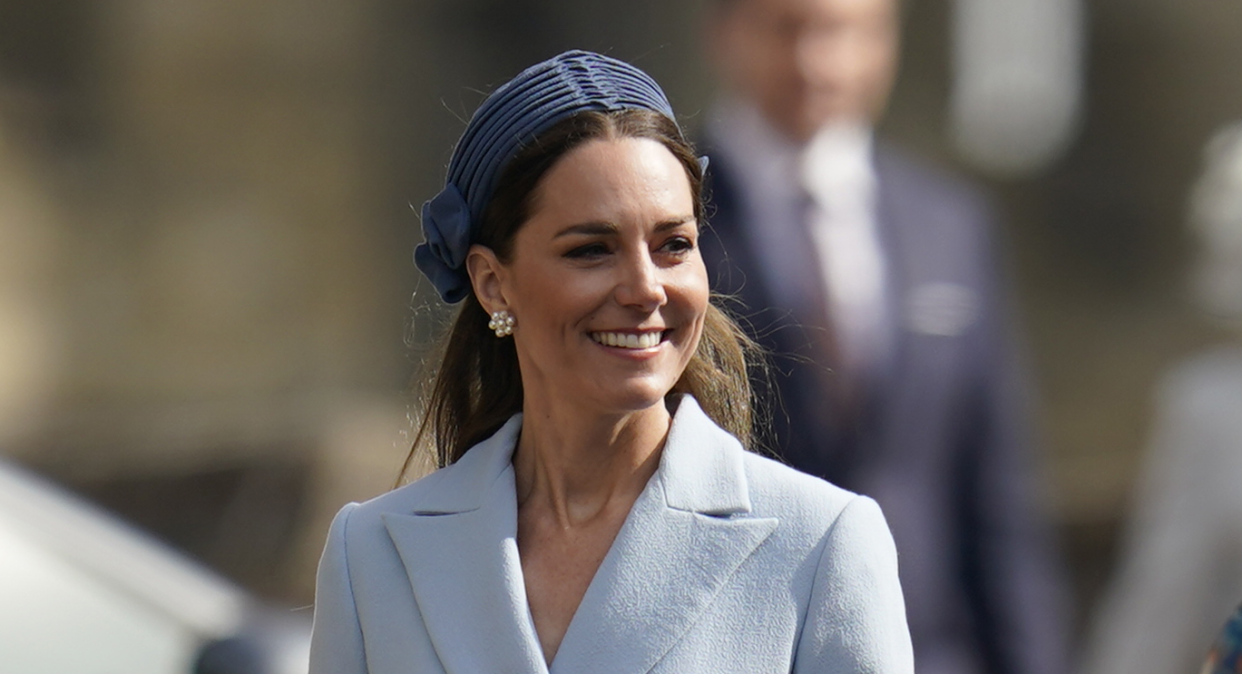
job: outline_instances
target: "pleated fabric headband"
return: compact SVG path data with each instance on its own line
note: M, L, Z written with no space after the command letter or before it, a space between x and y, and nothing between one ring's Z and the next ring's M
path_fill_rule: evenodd
M422 225L425 241L414 249L414 263L428 278L446 303L457 303L472 291L464 265L467 253L484 212L493 195L497 179L512 158L533 139L559 121L583 111L613 111L627 109L648 109L676 121L672 109L659 85L644 72L624 62L592 52L569 51L527 69L489 95L473 116L452 154L444 189L422 207Z

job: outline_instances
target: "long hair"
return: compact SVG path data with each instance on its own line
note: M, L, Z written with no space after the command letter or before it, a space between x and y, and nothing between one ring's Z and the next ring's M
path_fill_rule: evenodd
M467 296L439 347L439 365L423 382L421 418L399 480L403 478L421 447L433 451L436 466L443 467L458 461L470 447L492 434L523 406L523 389L515 346L512 339L497 339L487 325L489 318L473 293ZM703 223L702 185L704 176L696 154L673 121L658 113L641 108L611 112L585 111L558 122L517 153L502 173L493 196L483 215L475 242L491 249L503 264L511 260L516 232L531 215L536 188L547 171L564 155L591 139L646 138L661 142L684 167L691 185L696 221ZM714 303L708 305L699 346L671 392L694 395L707 416L750 448L754 409L747 369L751 354L758 354L758 347L732 319Z

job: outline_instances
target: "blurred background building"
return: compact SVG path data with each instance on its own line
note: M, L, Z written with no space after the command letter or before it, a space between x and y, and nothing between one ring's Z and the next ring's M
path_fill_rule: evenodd
M526 65L569 47L596 49L639 64L662 82L691 129L714 87L700 51L699 2L557 0L0 0L0 453L67 485L145 527L267 598L307 605L327 519L344 501L366 498L390 487L406 453L410 381L422 346L444 317L430 303L409 257L419 233L415 207L437 190L457 132L488 90ZM1004 214L1022 324L1036 372L1053 513L1072 574L1079 624L1086 625L1117 561L1117 541L1148 434L1153 386L1164 367L1222 336L1182 300L1190 240L1182 226L1202 147L1218 127L1242 114L1242 4L1207 0L908 0L903 66L884 129L906 145L959 166L992 186Z

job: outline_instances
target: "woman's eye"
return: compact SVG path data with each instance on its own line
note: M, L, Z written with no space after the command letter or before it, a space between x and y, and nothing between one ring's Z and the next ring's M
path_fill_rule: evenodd
M676 253L684 253L691 250L696 246L690 238L682 236L676 236L665 242L662 248L667 252Z
M609 252L607 246L602 243L592 243L580 246L572 249L565 253L565 257L570 258L579 259L597 257L605 255Z

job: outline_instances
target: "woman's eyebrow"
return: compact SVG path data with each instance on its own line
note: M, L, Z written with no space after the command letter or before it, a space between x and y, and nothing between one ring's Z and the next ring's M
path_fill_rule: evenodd
M554 239L572 235L591 236L612 235L618 233L619 228L616 224L605 222L588 222L568 226L554 235ZM672 218L659 223L653 228L656 232L660 233L695 222L693 215L686 215Z
M615 234L619 229L615 224L603 222L588 222L569 226L557 233L553 238L560 238L564 236L575 235L586 235L590 236Z
M690 224L694 224L696 220L695 216L691 214L677 217L658 223L655 228L655 231L660 233L686 225Z

